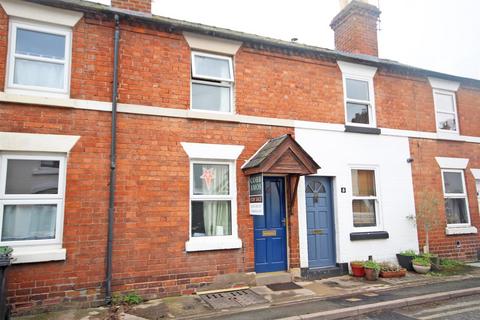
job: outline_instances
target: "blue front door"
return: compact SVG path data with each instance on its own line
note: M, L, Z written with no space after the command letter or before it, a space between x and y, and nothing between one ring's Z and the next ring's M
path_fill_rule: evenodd
M258 216L254 216L254 240L255 262L255 272L265 272L282 271L287 269L286 231L285 222L286 215L285 204L285 182L283 177L264 177L264 215Z
M308 247L308 254L309 268L335 266L335 249L333 213L331 201L331 188L330 179L326 177L306 177L306 201L307 223Z

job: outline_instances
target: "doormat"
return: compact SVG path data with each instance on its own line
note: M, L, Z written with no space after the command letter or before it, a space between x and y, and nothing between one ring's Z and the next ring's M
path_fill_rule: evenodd
M304 288L298 285L293 282L288 282L286 283L279 283L271 284L267 285L268 288L274 291L293 290L302 289Z
M261 296L249 289L242 289L244 290L239 290L224 292L204 294L199 294L199 297L211 307L214 309L222 309L236 307L243 307L255 304L268 303L268 301Z

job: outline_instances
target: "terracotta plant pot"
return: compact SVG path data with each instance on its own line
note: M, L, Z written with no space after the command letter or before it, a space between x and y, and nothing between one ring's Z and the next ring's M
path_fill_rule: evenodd
M417 273L424 274L428 273L431 269L431 265L427 266L420 266L422 265L413 264L413 268Z
M396 254L398 262L401 267L406 269L409 271L414 271L412 264L412 259L413 261L414 256L407 256L399 254Z
M379 272L377 270L368 268L365 268L365 279L370 281L374 281L378 279L378 276Z
M404 269L402 269L398 271L380 271L380 272L379 276L383 278L390 278L403 277L407 274L406 273L407 270L403 268Z
M365 270L363 266L363 264L351 263L350 264L352 272L352 275L355 277L364 277L365 275Z

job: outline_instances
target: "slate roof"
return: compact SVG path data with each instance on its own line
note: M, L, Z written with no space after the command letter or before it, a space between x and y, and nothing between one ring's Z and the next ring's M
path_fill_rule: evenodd
M117 14L132 19L136 19L164 26L173 31L188 31L227 39L253 43L261 50L264 46L274 47L295 52L302 52L336 60L349 61L355 63L362 63L367 65L388 67L403 72L412 73L418 76L427 77L436 77L448 80L457 81L477 87L480 87L480 79L467 78L415 67L395 61L374 56L360 54L356 54L298 43L280 40L262 36L196 23L154 15L150 13L146 13L116 8L105 5L82 0L25 0L27 1L67 9L88 12L102 12L108 14Z
M250 158L246 164L242 166L242 170L253 168L261 165L261 164L264 160L268 158L268 156L274 152L278 146L280 146L283 142L289 138L289 134L286 134L279 137L270 140L251 158Z

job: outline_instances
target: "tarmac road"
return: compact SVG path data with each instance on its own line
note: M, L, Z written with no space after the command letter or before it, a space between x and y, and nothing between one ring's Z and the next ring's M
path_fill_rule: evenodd
M393 310L374 313L351 319L360 320L433 320L471 320L480 319L480 295L474 295L470 296L443 301L402 308Z

